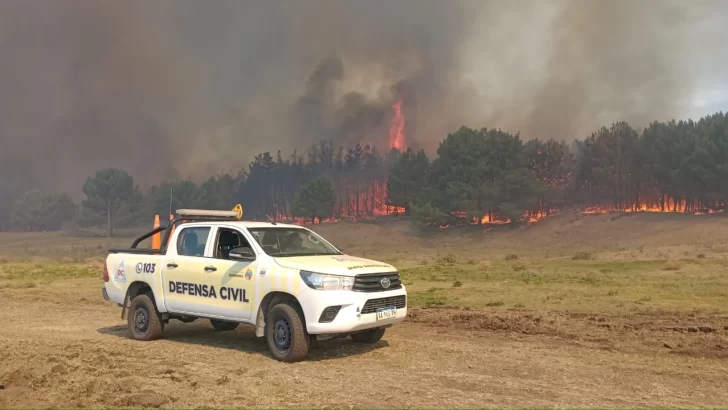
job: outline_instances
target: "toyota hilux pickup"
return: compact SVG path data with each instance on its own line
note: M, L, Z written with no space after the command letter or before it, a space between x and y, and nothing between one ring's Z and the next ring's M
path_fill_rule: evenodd
M187 323L200 319L208 319L213 329L229 332L242 323L253 325L256 337L264 337L272 356L279 361L292 362L305 360L311 341L348 337L359 343L374 343L380 340L387 328L404 320L407 314L407 293L397 270L389 264L345 254L319 235L304 226L266 222L242 221L242 209L230 211L183 209L165 226L159 227L137 238L128 249L110 249L105 262L103 298L122 307L121 319L126 319L132 339L147 341L161 338L165 326L172 319ZM153 235L163 235L159 249L137 248L138 244Z

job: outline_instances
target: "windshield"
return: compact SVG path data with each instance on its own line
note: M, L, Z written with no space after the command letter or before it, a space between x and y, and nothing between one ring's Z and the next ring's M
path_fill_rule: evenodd
M342 254L323 240L324 239L312 232L301 228L266 228L249 228L249 231L258 243L268 255L276 257L297 256L328 255Z

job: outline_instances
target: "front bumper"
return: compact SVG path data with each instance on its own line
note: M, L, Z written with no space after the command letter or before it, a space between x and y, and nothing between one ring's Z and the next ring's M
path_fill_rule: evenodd
M308 334L336 334L357 332L363 330L393 325L403 321L407 315L407 293L404 285L402 288L390 291L380 292L332 291L322 291L307 289L302 292L300 299L306 320ZM341 306L334 319L328 322L321 320L323 311L330 306ZM376 311L380 308L387 308L396 307L395 314L390 317L378 319Z

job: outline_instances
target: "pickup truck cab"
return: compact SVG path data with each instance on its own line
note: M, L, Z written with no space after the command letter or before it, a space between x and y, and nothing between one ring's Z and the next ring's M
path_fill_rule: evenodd
M355 342L374 343L381 339L386 328L404 320L407 314L407 292L396 269L389 264L346 255L311 230L301 226L266 222L241 221L242 211L178 210L169 227L160 227L136 239L130 249L111 249L105 262L103 297L122 306L121 319L127 318L129 332L134 339L145 341L161 338L165 325L172 319L187 323L203 318L209 320L213 328L222 331L234 330L240 323L255 325L255 336L265 337L270 351L277 360L291 362L305 360L312 339L322 340L350 336ZM139 249L135 247L143 240L162 231L164 235L160 249Z

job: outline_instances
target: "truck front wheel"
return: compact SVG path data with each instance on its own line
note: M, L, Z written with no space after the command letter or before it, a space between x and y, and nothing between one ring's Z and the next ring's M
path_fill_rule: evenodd
M293 306L285 303L281 303L276 305L269 310L265 323L265 334L268 347L270 351L277 360L287 362L297 362L305 359L309 350L310 338L305 328L302 316Z
M148 341L157 339L161 337L163 331L164 325L153 301L147 294L139 294L132 301L129 309L129 313L127 318L129 331L134 339L144 341Z

